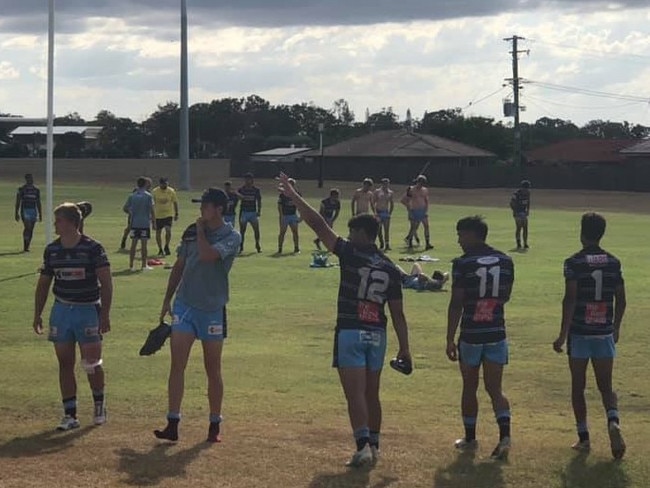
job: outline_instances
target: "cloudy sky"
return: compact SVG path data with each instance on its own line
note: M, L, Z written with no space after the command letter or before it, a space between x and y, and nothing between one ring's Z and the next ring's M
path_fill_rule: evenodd
M502 119L502 100L512 93L503 80L511 75L510 45L502 39L516 34L522 36L520 62L520 75L527 80L521 99L526 108L521 120L532 121L544 116L568 119L580 124L596 118L650 124L650 104L638 99L650 98L650 11L645 0L237 0L188 0L190 28L190 103L256 93L276 105L309 102L329 108L336 99L345 98L361 121L367 108L373 113L389 106L403 119L408 107L418 119L426 111L460 106L466 113ZM102 109L143 121L161 102L178 100L179 56L179 0L56 0L57 19L55 111L58 116L74 111L89 119ZM42 117L46 107L46 54L47 0L0 0L0 112ZM619 98L585 96L573 88L626 96Z

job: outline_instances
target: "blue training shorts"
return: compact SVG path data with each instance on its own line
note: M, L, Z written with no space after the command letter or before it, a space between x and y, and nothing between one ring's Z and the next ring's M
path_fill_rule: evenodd
M472 367L478 367L485 361L502 365L508 364L508 344L506 339L495 343L479 344L471 344L461 340L458 345L459 355L459 361Z
M257 223L258 221L258 217L257 212L251 211L244 211L240 212L240 223Z
M71 304L55 301L50 315L48 340L54 343L72 343L77 342L80 344L96 343L101 341L101 335L99 331L99 316L98 312L99 308L97 304Z
M422 222L426 220L428 216L427 213L427 209L423 208L419 208L421 209L412 209L410 212L410 219L413 221L418 222Z
M342 329L335 332L333 363L333 367L338 368L365 368L371 371L380 371L383 367L386 348L386 331L382 329Z
M217 311L203 311L187 305L176 298L172 308L172 331L190 333L194 335L198 340L205 341L223 341L227 336L227 325L225 307Z
M616 350L614 340L612 334L601 336L587 336L575 334L570 334L568 339L567 348L567 352L570 358L581 359L604 359L616 357Z
M298 216L294 214L295 215L284 215L282 216L283 222L285 225L297 225L299 222Z
M27 209L22 209L22 220L26 222L36 222L37 220L37 210L34 208L25 208Z
M377 212L377 216L378 216L380 222L386 222L390 220L391 216L390 212L387 210L381 210Z

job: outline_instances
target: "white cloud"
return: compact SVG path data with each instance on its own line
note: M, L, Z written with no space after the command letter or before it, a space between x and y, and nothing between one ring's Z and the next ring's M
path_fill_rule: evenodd
M20 72L15 68L11 62L3 61L0 64L0 80L7 80L16 79L20 77Z

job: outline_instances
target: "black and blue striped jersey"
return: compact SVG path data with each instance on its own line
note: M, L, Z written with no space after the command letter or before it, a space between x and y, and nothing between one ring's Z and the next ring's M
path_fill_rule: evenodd
M321 215L327 220L333 219L336 212L340 211L341 205L339 200L328 197L328 198L321 200L321 208L322 210Z
M452 269L452 288L460 288L464 289L463 311L460 329L460 339L466 343L479 344L494 343L506 339L504 305L509 301L514 279L514 264L511 257L487 245L453 260Z
M228 199L228 205L224 214L231 216L236 214L236 210L240 197L236 192L226 192Z
M340 265L340 283L338 296L336 329L365 329L386 328L387 320L384 310L387 301L402 300L402 286L400 272L388 257L383 254L375 245L364 248L357 247L345 239L339 238L333 252L338 256Z
M261 202L261 192L257 187L253 186L248 187L243 185L238 191L241 197L240 212L259 212L258 202Z
M98 242L82 234L80 241L74 248L64 248L60 239L55 240L45 248L41 275L49 276L54 278L53 292L55 297L65 302L76 303L99 303L100 295L100 287L97 277L97 270L110 265L104 247Z
M280 206L282 215L296 215L297 211L296 205L291 198L283 194L279 195L278 203Z
M20 206L22 210L29 209L37 209L38 204L40 201L40 190L36 187L32 185L24 185L19 187L17 191L17 195L20 202Z
M614 314L614 300L616 288L624 283L620 261L614 256L599 247L587 247L564 261L564 276L566 281L577 281L577 301L570 329L570 333L581 335L606 335L614 332L613 318Z

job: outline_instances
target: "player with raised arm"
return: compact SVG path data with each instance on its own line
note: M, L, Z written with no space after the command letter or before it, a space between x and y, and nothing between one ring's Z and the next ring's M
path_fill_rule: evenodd
M387 251L391 250L390 245L390 221L394 208L393 191L389 186L391 181L387 178L383 178L381 181L381 186L374 193L374 197L377 215L380 223L380 228L378 236L380 245L379 248Z
M112 298L112 280L109 262L105 251L100 243L80 233L78 229L82 217L79 209L74 203L64 203L54 210L55 233L60 237L45 247L43 264L35 295L35 308L33 328L38 335L43 334L43 323L42 316L52 282L55 300L50 314L48 339L53 343L59 366L59 381L65 415L56 429L66 431L81 426L77 417L77 386L75 377L76 347L78 342L81 356L81 365L87 374L94 402L94 425L100 425L106 423L106 413L104 393L105 380L102 365L102 335L110 331L110 313Z
M280 226L278 240L278 254L282 254L284 240L287 228L288 226L290 228L292 233L294 246L294 253L300 253L298 227L299 221L296 206L292 199L280 193L278 201L279 225ZM296 181L291 177L288 182L295 187Z
M612 455L619 460L625 455L626 446L621 433L617 397L612 386L613 366L620 329L626 306L625 290L620 260L599 246L606 229L606 220L600 214L589 213L582 215L580 239L583 249L566 260L564 264L565 292L562 308L562 320L560 333L553 345L555 352L561 352L566 341L572 387L572 402L579 440L572 447L580 451L588 451L590 447L586 402L584 392L586 384L586 368L591 361L606 415Z
M340 200L340 193L338 189L332 188L330 191L329 197L321 200L319 212L329 226L333 228L334 223L339 216L341 207ZM320 251L321 250L320 239L317 237L314 241L314 243Z
M463 383L461 406L465 436L454 443L458 450L469 450L477 448L476 429L478 409L477 391L479 383L479 373L482 365L484 385L490 397L499 429L499 441L492 454L493 459L506 459L511 445L510 425L511 421L510 405L502 390L502 379L504 367L508 362L508 346L506 338L504 305L509 301L514 280L514 267L512 258L486 244L488 226L480 216L462 218L457 224L458 241L464 253L461 257L454 259L452 267L452 291L448 312L447 343L446 354L450 360L459 362ZM456 332L460 323L460 336L456 344Z
M240 244L240 234L222 218L228 206L228 197L224 191L209 187L200 198L192 201L201 204L201 216L185 230L169 280L162 307L160 318L161 323L167 315L172 315L171 347L171 361L168 385L168 402L167 425L163 430L155 430L153 435L162 440L177 441L181 407L184 391L184 373L193 344L197 338L202 343L204 364L208 381L208 397L210 410L207 442L220 442L220 425L222 421L223 381L221 371L221 361L223 344L227 334L226 305L229 299L229 283L228 276Z
M237 190L241 200L240 209L240 227L241 241L240 252L243 252L245 236L248 222L253 227L256 251L261 253L259 219L261 215L261 209L262 199L260 190L254 184L254 178L252 173L246 173L244 176L245 180L244 185Z
M387 320L384 309L387 302L399 345L398 359L410 366L411 362L409 347L407 323L403 312L401 277L397 267L374 245L379 225L373 215L358 215L348 222L349 240L339 237L316 210L311 207L294 189L287 175L280 174L280 192L294 201L303 219L316 233L327 249L338 256L341 270L335 334L333 366L337 368L348 406L348 411L357 449L347 465L351 467L365 466L377 461L379 454L379 441L381 425L381 407L379 395L380 377L385 357Z
M362 183L362 187L356 190L351 200L351 215L354 216L365 214L375 215L375 202L373 190L372 190L374 182L371 178L365 178Z
M523 180L520 185L520 188L513 193L510 202L510 207L513 213L513 217L515 221L516 229L515 236L517 249L522 249L522 242L521 238L523 232L523 248L528 249L528 221L530 210L530 191L531 183L527 180Z
M178 220L179 212L177 195L175 189L169 186L167 178L161 177L159 181L159 186L153 189L152 194L154 202L154 207L156 223L156 241L159 249L158 256L172 255L169 247L171 240L171 230L173 222ZM165 244L163 249L162 240L162 234L163 228L165 231Z
M224 184L224 190L228 198L228 207L224 215L224 220L234 226L235 226L236 216L236 212L240 197L237 191L233 190L231 181L226 181Z
M429 198L429 192L426 186L427 182L427 178L423 175L419 175L416 179L416 184L410 187L410 198L409 202L411 226L407 239L408 248L413 248L413 240L417 233L417 229L421 223L424 227L425 245L425 250L434 249L430 242L430 233L428 216Z
M35 226L37 221L42 221L42 211L40 195L40 190L35 186L32 174L29 173L24 175L25 180L25 184L18 188L16 196L15 207L15 219L18 223L21 219L23 223L23 252L29 252Z

